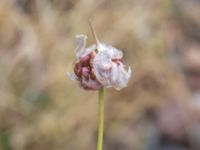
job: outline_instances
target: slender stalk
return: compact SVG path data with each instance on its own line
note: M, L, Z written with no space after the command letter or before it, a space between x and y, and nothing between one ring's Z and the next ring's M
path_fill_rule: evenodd
M98 141L97 150L103 150L103 139L104 123L104 88L102 87L99 91L99 97L98 112Z
M102 87L99 91L99 96L98 111L98 137L97 150L103 150L103 139L104 123L104 88ZM89 24L92 31L92 33L94 37L96 44L97 48L97 52L98 51L100 47L100 43L98 38L94 27L91 21L92 20L89 20Z

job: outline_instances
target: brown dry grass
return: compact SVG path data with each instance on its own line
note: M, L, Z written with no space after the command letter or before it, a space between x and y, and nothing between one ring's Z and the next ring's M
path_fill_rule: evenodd
M123 150L127 150L135 148L137 150L144 149L148 142L148 128L145 121L145 112L150 108L157 109L163 102L168 101L180 100L183 102L190 99L190 93L186 84L181 68L181 64L178 57L173 50L176 43L182 43L192 40L184 33L191 21L200 24L197 15L199 6L193 6L192 11L185 11L185 2L176 1L162 0L152 0L148 1L142 0L117 0L113 1L101 0L99 1L91 0L0 0L0 149L26 150L63 150L88 150L95 149L97 124L97 93L84 91L66 77L66 71L71 71L72 63L74 59L74 35L78 33L83 33L88 35L90 44L93 40L88 24L88 19L92 18L100 39L123 50L126 62L132 67L133 73L131 80L128 87L119 92L109 89L106 91L105 140L106 149L117 149L121 146ZM187 16L183 18L180 16Z

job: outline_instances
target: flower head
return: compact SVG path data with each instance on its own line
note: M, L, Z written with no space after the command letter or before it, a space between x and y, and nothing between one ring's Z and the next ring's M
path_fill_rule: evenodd
M123 56L123 52L109 45L103 44L105 43L100 43L96 37L95 33L96 44L93 45L89 47L86 47L86 44L87 36L80 34L81 35L76 35L76 42L77 46L76 51L76 61L73 66L74 70L74 75L70 75L71 78L75 79L79 82L80 86L87 90L98 90L102 87L113 87L118 90L119 90L127 86L127 84L131 76L131 69L124 64L122 60Z

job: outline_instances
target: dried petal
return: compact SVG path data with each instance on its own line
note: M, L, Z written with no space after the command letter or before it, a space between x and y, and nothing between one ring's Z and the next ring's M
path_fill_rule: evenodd
M67 73L67 77L68 75L69 79L74 81L77 80L76 76L75 75L68 72Z
M100 51L107 51L107 52L112 59L120 59L124 56L123 55L122 51L121 51L110 45L109 45L102 43L100 45Z
M76 38L76 43L77 47L76 48L76 57L78 58L85 53L85 49L86 45L87 36L86 36L82 34L78 35L76 35L75 40Z
M118 90L119 90L127 86L128 81L131 75L131 70L129 66L128 72L126 69L125 69L123 65L119 65L118 68L118 74L117 72L118 76L117 80L111 82L112 86Z
M125 66L121 61L123 55L121 51L111 46L108 46L104 44L101 44L99 52L96 55L94 59L92 64L93 64L94 73L99 82L106 87L113 87L118 90L124 88L122 87L126 87L129 79L131 75L131 70L129 66L128 72L125 68Z

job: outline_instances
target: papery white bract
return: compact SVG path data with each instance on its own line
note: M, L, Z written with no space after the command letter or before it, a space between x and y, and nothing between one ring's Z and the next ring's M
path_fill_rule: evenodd
M77 59L74 65L74 71L75 75L69 75L74 78L72 79L77 79L77 80L81 86L82 87L87 90L98 90L102 87L113 87L118 90L119 90L127 86L127 84L131 76L131 71L130 67L127 67L123 64L122 59L123 55L122 51L119 50L109 45L108 45L101 43L100 42L98 46L95 44L89 47L86 47L86 44L87 36L80 34L81 35L76 35L76 42L77 46L76 51L76 57Z
M93 60L93 64L94 72L96 76L100 83L104 85L106 87L113 87L118 90L119 90L127 86L128 81L131 76L131 70L129 66L127 70L126 71L126 66L124 65L122 61L123 53L119 50L111 46L105 44L101 44L100 47L99 52L98 52Z
M75 38L77 47L76 45L76 52L75 50L76 54L76 58L78 59L85 56L86 55L90 53L96 49L96 45L95 44L91 46L86 48L87 36L82 34L78 34L80 35L76 35Z

